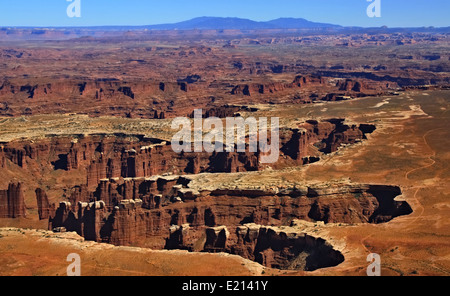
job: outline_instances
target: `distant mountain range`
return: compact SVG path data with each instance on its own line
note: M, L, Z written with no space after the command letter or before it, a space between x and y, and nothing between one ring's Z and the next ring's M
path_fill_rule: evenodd
M442 33L446 34L450 33L450 27L437 28L431 27L409 28L401 28L375 27L370 28L356 27L345 27L338 25L326 23L313 22L302 18L280 18L268 21L255 21L247 19L232 17L199 17L193 19L176 23L134 26L102 26L58 27L0 27L0 40L63 40L84 37L117 37L127 33L129 38L133 38L133 32L139 35L135 38L144 38L142 34L146 34L145 30L159 32L154 36L162 36L167 31L215 30L220 34L228 34L225 30L241 30L240 34L251 34L259 30L277 29L282 31L285 35L287 30L300 31L305 34L311 33L332 34L340 33L341 34L367 33L371 34L386 33L409 33L413 32L438 33ZM234 36L234 31L230 34Z
M269 21L261 22L241 18L229 17L226 18L222 17L199 17L190 20L171 24L166 24L143 26L148 29L157 30L192 30L196 29L203 30L230 30L237 29L246 30L269 29L301 29L308 28L306 29L317 28L340 28L341 26L332 24L312 22L302 18L281 18Z

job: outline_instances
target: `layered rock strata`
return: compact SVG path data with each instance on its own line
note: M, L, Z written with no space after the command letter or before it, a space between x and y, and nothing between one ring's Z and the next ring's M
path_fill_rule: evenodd
M55 210L55 206L54 204L50 205L48 197L45 191L40 188L39 188L35 190L36 198L38 209L39 220L44 220L49 219L50 215L54 215Z
M69 172L78 170L85 174L88 188L95 188L101 179L146 177L165 174L195 174L207 172L216 173L229 173L253 171L257 171L263 168L260 152L250 152L247 145L246 152L227 152L175 153L170 143L140 135L124 135L120 134L104 135L80 135L71 137L59 136L51 136L38 140L20 140L6 143L0 147L0 168L6 168L8 163L28 171L33 171L34 176L44 175L50 171L62 170ZM328 153L337 151L342 144L352 144L364 140L367 133L375 131L375 126L365 125L346 125L343 119L333 119L324 122L309 121L295 129L281 129L280 134L280 156L278 162L272 165L276 167L283 167L301 165L317 160L317 153L311 149L313 143L323 152Z
M0 190L0 218L15 218L26 217L26 209L25 205L23 192L21 183L10 183L7 190Z
M319 186L272 189L219 189L198 192L188 187L189 181L186 177L159 177L118 180L103 180L96 192L83 197L76 205L66 202L61 203L54 217L50 218L50 228L64 227L69 230L76 231L81 235L88 233L88 239L120 245L146 244L156 248L182 248L192 250L203 250L206 245L210 250L220 246L221 230L215 229L216 236L213 240L200 242L207 227L228 226L225 236L236 239L233 228L250 223L279 226L288 225L295 219L310 221L322 221L326 223L381 223L389 221L398 216L410 214L412 210L408 203L394 199L401 194L400 188L393 186L363 185L359 184L335 184L327 186Z

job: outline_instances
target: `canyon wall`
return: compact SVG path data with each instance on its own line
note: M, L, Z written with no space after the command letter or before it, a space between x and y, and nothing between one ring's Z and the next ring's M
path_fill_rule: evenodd
M273 80L253 81L246 83L238 83L234 80L217 81L200 79L192 75L185 78L171 81L160 81L150 78L146 80L138 80L134 79L127 81L116 79L67 79L60 81L53 79L22 79L18 78L0 81L0 115L8 117L55 113L63 114L68 113L88 114L90 116L113 116L131 118L160 119L188 116L194 109L213 109L229 104L289 103L294 104L323 100L327 101L336 100L344 96L351 98L364 96L386 94L399 87L393 82L385 83L368 79L347 79L334 83L332 79L313 75L299 75L290 80Z
M159 82L155 81L143 82L126 82L113 79L102 79L98 80L89 80L85 81L81 80L66 80L62 82L41 83L41 82L22 84L18 82L12 82L8 80L4 80L0 85L0 96L17 95L26 96L27 99L41 100L47 97L54 97L59 95L74 96L81 96L98 100L105 100L126 97L130 99L137 99L137 96L154 95L160 93L181 91L186 92L190 90L189 84L185 82Z
M325 78L312 76L296 76L294 80L289 83L283 82L257 83L244 84L235 86L231 92L231 94L236 95L251 96L257 94L271 94L282 91L288 89L296 88L313 87L317 87L322 86L327 82Z
M231 246L229 253L236 254L247 259L257 262L267 267L285 270L298 270L313 271L322 268L336 266L344 261L344 256L331 245L322 238L313 236L295 231L287 231L274 227L269 227L252 224L248 224L236 228L238 240L235 244Z
M86 186L91 189L96 187L102 179L147 177L169 173L178 175L185 174L195 174L207 172L216 173L229 173L253 171L258 171L264 167L260 162L261 152L249 152L248 145L246 152L228 152L174 153L170 143L140 135L127 135L117 134L105 135L99 135L51 136L38 140L21 140L5 143L0 148L0 168L6 168L7 162L25 170L33 171L34 176L44 175L43 166L48 171L56 170L71 171L80 170L86 174ZM281 129L280 134L280 158L274 166L283 167L308 163L317 157L310 148L312 144L316 145L322 152L327 153L335 152L342 144L352 144L366 139L366 133L371 133L376 127L368 125L346 125L343 119L334 119L323 122L311 121L301 125L298 129Z
M54 215L55 209L55 205L49 203L48 197L45 191L40 188L39 188L35 190L37 204L38 210L39 220L44 220L49 219L50 215Z
M22 183L10 183L7 190L0 190L0 218L15 218L26 217L26 210L22 188Z
M394 200L402 192L398 187L357 184L335 184L327 186L318 186L272 189L218 189L198 192L188 187L190 180L185 177L155 177L153 178L140 178L103 180L95 192L85 196L75 205L69 202L62 202L56 212L55 216L50 218L50 229L64 227L70 231L76 231L81 235L89 233L88 239L120 245L137 245L142 244L156 248L181 248L193 250L207 227L225 226L231 229L250 223L279 226L288 225L295 219L310 221L322 221L326 223L382 223L413 212L406 202ZM171 227L189 225L189 234L180 235L176 230L172 232ZM231 231L230 240L237 240L236 235Z

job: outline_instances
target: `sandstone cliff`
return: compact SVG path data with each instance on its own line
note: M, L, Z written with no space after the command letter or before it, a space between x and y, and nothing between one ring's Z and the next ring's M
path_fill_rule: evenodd
M89 239L121 245L129 245L144 241L157 248L180 246L189 249L194 249L195 242L202 236L197 232L220 226L235 227L243 224L252 223L263 225L289 225L294 218L309 221L322 221L326 223L383 223L401 215L412 213L410 206L405 202L393 200L402 193L398 187L354 184L338 184L326 186L279 189L275 191L267 189L217 189L212 191L196 192L188 188L189 180L184 177L160 177L148 179L143 178L103 181L94 195L94 199L79 202L76 208L72 208L70 203L62 202L54 217L50 217L50 228L63 227L86 235ZM218 247L221 234L216 228L216 238L205 242L210 250ZM183 226L182 233L169 229L174 225ZM189 225L191 234L187 235L183 225ZM232 231L230 235L225 233L227 237L236 238ZM195 238L187 244L186 237Z
M235 86L231 92L231 94L235 95L239 95L250 96L257 94L271 94L279 92L287 89L308 87L315 86L317 87L326 83L325 79L321 77L309 76L296 76L293 82L288 83L282 82L260 83L255 83L239 85Z
M247 152L227 152L175 153L169 143L139 135L123 135L119 134L99 135L80 135L72 137L57 136L36 140L20 140L7 143L0 147L0 166L5 167L7 162L24 170L32 171L35 177L53 170L61 170L69 172L77 170L85 174L87 187L91 189L97 187L101 179L147 177L169 173L174 174L195 174L207 172L216 173L229 173L253 171L257 171L263 168L260 162L261 156L259 152L250 152L247 145ZM295 129L280 129L280 160L273 166L282 167L305 164L315 160L319 155L311 149L311 145L318 147L322 152L327 153L335 152L342 144L352 144L366 139L366 134L374 131L375 127L368 124L347 126L343 119L334 119L321 122L309 121Z
M38 211L39 219L42 220L49 219L50 216L54 215L55 207L55 205L50 205L47 195L45 191L39 188L35 191L36 196Z
M26 217L26 210L22 188L21 183L10 183L7 190L0 190L0 218L15 218Z

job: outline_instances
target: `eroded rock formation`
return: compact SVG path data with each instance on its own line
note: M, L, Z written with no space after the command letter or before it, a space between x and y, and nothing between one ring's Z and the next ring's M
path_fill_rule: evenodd
M310 270L337 265L344 260L343 256L324 240L295 230L284 231L283 226L289 226L298 219L305 221L329 223L382 223L387 222L398 216L410 214L412 210L407 202L395 200L401 193L400 188L393 186L354 184L334 184L272 189L263 188L255 189L220 189L199 191L189 188L190 179L185 177L157 177L103 180L95 192L81 198L77 205L73 205L69 202L62 202L53 217L49 219L49 229L65 229L76 232L89 240L127 246L144 246L159 249L183 249L191 251L224 252L235 254L273 268Z
M248 224L236 228L237 242L231 247L229 252L257 262L267 267L285 270L298 270L313 271L320 268L336 266L344 261L344 256L323 239L295 231L286 231L279 228L273 227L262 226L254 224Z
M10 183L7 190L0 190L0 218L15 218L26 217L26 210L22 188L22 183Z
M48 171L55 170L71 171L80 170L86 174L86 183L88 188L95 188L102 179L147 177L169 173L174 174L195 174L207 172L216 173L227 173L257 171L262 168L260 152L249 152L248 145L246 152L227 152L175 153L170 143L140 135L124 135L120 134L104 135L80 135L72 137L56 136L33 141L29 140L20 140L7 143L0 147L0 165L4 166L9 162L23 169L34 170L34 175L39 174L39 168L44 168ZM366 139L366 134L374 131L376 127L368 125L346 125L343 119L334 119L323 122L309 121L296 129L281 129L280 134L280 157L275 166L280 167L305 164L315 160L319 155L310 149L310 145L314 144L324 153L335 152L342 144L352 144Z
M271 189L220 189L198 192L188 187L189 181L186 177L159 177L150 179L142 178L119 180L104 180L93 195L89 195L75 206L66 202L61 203L54 217L50 217L50 228L62 227L82 234L89 233L88 239L122 245L132 245L145 242L155 247L183 248L195 251L195 246L206 230L205 244L209 250L222 247L224 238L236 238L230 228L249 223L264 225L290 225L293 219L300 219L308 221L322 221L326 223L382 223L413 212L407 202L394 200L401 192L398 187L354 184L334 184L327 186L320 186ZM228 226L229 230L219 229L220 226Z
M271 94L282 91L287 89L309 87L313 86L317 87L326 83L326 79L321 77L309 76L296 76L293 82L288 83L282 82L275 82L259 84L260 83L255 83L239 85L235 86L231 92L231 94L236 95L251 96L257 94Z
M55 209L55 205L54 204L50 205L46 192L40 188L39 188L35 191L37 203L39 219L42 220L49 219L50 216L55 214L54 213Z

